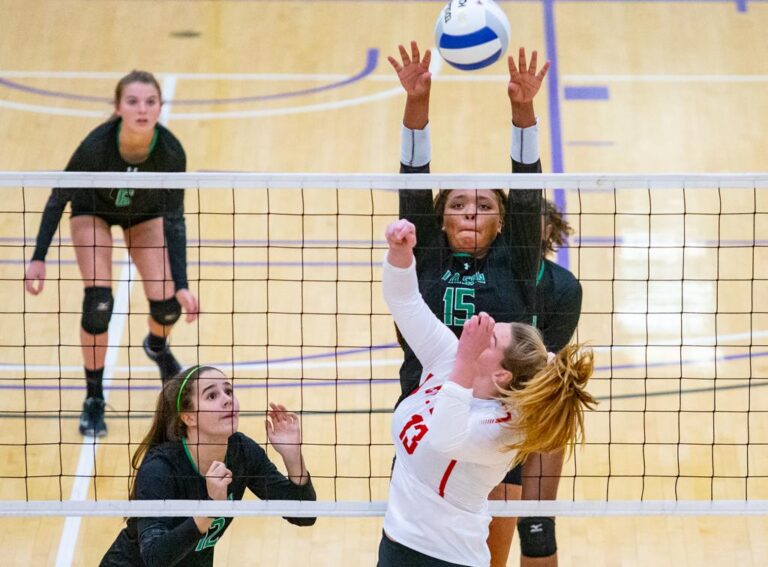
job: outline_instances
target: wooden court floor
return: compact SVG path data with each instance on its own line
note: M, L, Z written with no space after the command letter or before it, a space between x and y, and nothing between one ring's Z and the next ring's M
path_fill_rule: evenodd
M168 100L164 119L185 146L190 171L393 172L397 171L403 96L385 57L412 38L429 47L440 1L284 1L0 0L0 171L61 169L80 140L110 113L107 101L117 79L135 67L157 72ZM765 256L758 243L767 241L766 195L748 191L643 191L617 193L565 192L564 199L579 245L558 257L583 280L585 306L577 337L596 346L599 367L592 390L604 401L588 422L588 443L565 468L561 499L768 499L767 365ZM261 416L268 400L304 411L305 456L322 499L385 500L391 455L388 412L397 397L398 354L378 284L383 226L397 214L395 194L384 192L306 190L300 191L188 191L190 273L205 312L196 325L179 324L172 343L183 362L219 361L234 377L243 410L242 431L264 442ZM538 49L556 64L537 102L545 172L746 172L762 170L768 109L768 44L763 37L768 18L766 2L650 2L502 1L513 28L512 45ZM82 288L68 243L68 222L61 222L61 246L51 250L47 291L36 299L24 295L21 280L48 190L4 190L0 213L0 415L0 499L125 498L129 456L145 430L159 381L142 351L145 303L115 231L116 294L131 313L117 321L109 375L110 435L96 447L84 445L75 426L83 394L77 331ZM762 565L767 551L765 518L559 518L558 535L561 565ZM471 75L436 65L432 106L433 172L503 172L508 170L509 116L503 64ZM310 530L269 519L238 519L216 547L216 565L374 565L382 519L322 519ZM73 520L0 518L6 565L95 565L121 527L121 518Z

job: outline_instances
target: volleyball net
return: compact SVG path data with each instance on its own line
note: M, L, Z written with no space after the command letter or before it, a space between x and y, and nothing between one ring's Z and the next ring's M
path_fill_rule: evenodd
M596 369L590 388L601 404L586 416L586 441L565 464L557 501L492 503L493 512L500 515L759 514L768 513L768 229L768 175L413 175L315 174L115 174L0 172L0 419L0 515L308 515L382 515L385 509L393 452L388 422L399 393L398 369L403 357L380 288L385 226L398 215L397 189L540 188L565 214L576 233L552 258L578 276L583 289L582 312L575 339L594 348ZM279 467L283 462L266 440L263 422L269 401L281 403L302 416L304 456L318 494L318 502L128 502L130 459L149 428L160 384L157 367L143 353L149 307L119 228L113 229L113 292L115 296L104 379L109 435L97 441L79 434L77 424L86 390L79 336L83 286L65 214L47 257L45 289L38 297L24 293L24 277L46 199L51 187L185 188L189 286L199 299L202 313L192 325L179 320L170 341L181 365L216 365L232 378L241 407L240 430L260 443Z

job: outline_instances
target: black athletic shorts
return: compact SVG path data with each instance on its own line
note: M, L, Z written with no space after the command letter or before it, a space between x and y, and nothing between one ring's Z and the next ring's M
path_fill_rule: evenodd
M388 538L383 531L379 549L379 553L377 567L468 567L463 565L448 562L429 556L405 546Z
M509 471L507 473L502 482L504 484L508 484L522 486L522 473L523 465L519 464Z
M129 191L127 189L105 189L79 190L73 196L71 205L72 217L88 215L100 218L110 226L117 225L124 229L128 228L155 218L161 217L165 214L164 203L150 197L150 190L137 190L130 194L121 196L119 192ZM123 206L115 206L120 199L128 203Z

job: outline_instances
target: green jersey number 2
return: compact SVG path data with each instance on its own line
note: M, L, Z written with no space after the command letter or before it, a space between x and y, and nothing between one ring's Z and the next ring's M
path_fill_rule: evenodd
M199 552L207 548L215 546L219 539L222 530L225 526L225 518L217 518L212 521L208 531L198 542L195 551Z
M443 299L444 309L444 324L448 326L463 326L475 313L475 307L474 302L475 294L475 290L470 288L460 288L446 287Z

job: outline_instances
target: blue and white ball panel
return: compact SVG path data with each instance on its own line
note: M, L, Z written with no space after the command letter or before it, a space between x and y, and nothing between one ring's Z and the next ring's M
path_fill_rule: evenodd
M479 45L454 49L447 47L440 47L439 52L443 59L453 66L461 70L476 70L487 66L493 63L499 59L503 52L501 44L497 37L492 40ZM445 36L444 34L443 38L453 36Z
M506 52L509 41L509 23L503 11L492 0L452 0L441 11L436 23L435 33L438 50L443 59L453 66L461 70L473 70L485 67L496 61Z

